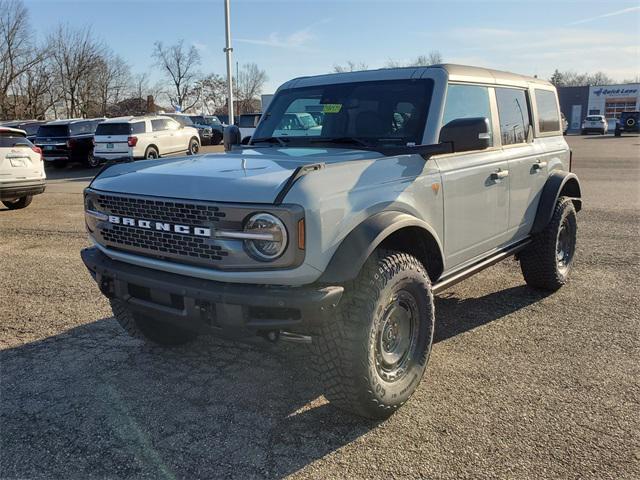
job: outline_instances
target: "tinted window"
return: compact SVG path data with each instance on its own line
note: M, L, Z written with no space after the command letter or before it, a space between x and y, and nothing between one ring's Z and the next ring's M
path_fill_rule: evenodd
M449 85L448 88L444 114L442 124L443 126L456 119L465 118L474 118L483 117L488 119L490 126L492 122L489 98L488 88L481 86L459 85ZM493 138L489 144L493 145Z
M503 145L508 145L522 143L526 143L527 139L527 134L530 124L526 92L524 90L505 88L496 88L496 95L500 125L500 130Z
M147 132L146 131L146 126L145 122L135 122L131 124L131 133L135 134L139 134Z
M12 134L2 134L0 137L0 147L30 147L32 146L31 142L24 137L20 135Z
M79 135L84 135L89 134L94 132L92 126L93 122L80 122L69 125L70 135L74 136Z
M37 135L39 137L64 137L68 136L68 125L43 125L39 127Z
M104 136L125 135L129 135L131 132L131 125L128 123L103 123L97 126L96 133L95 131L96 136Z
M156 120L151 120L152 127L152 131L160 131L167 130L168 128L168 120L164 119L154 119Z
M538 125L540 133L551 132L558 132L560 129L560 120L558 114L558 108L556 100L556 96L554 92L546 90L535 89L536 104L538 116Z
M252 115L241 115L239 119L238 126L244 128L255 128L258 122L259 117Z
M274 136L288 138L291 144L325 143L339 145L365 143L365 147L395 146L421 142L434 83L430 80L391 80L345 83L283 90L275 96L254 135L254 141ZM256 115L243 115L240 119L240 127L245 119L260 117ZM292 126L289 132L278 127Z

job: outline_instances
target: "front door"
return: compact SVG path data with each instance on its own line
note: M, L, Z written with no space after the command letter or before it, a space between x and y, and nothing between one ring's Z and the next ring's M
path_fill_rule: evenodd
M452 154L439 157L436 161L441 172L444 200L444 240L447 271L498 247L504 240L508 226L509 206L509 177L508 164L499 148L492 147L487 150ZM442 125L459 118L482 117L488 118L493 128L494 123L491 105L489 88L484 86L450 84L448 88Z

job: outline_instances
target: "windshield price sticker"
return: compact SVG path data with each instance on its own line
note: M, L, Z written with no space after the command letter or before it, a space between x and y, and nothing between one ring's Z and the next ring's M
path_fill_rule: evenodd
M324 104L323 107L323 113L339 113L342 107L342 104Z

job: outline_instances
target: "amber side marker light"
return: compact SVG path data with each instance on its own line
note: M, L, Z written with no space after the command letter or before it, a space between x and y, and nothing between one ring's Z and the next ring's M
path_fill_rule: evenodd
M305 221L306 220L302 219L298 221L298 248L304 251L305 247Z

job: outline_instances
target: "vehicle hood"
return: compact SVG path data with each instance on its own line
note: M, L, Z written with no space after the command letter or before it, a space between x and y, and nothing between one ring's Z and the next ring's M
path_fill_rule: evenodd
M112 192L206 201L254 203L272 203L286 182L297 167L312 163L333 163L377 158L383 156L378 152L344 149L302 148L272 148L266 147L225 153L200 155L157 160L147 160L113 165L97 175L90 185L93 189Z

